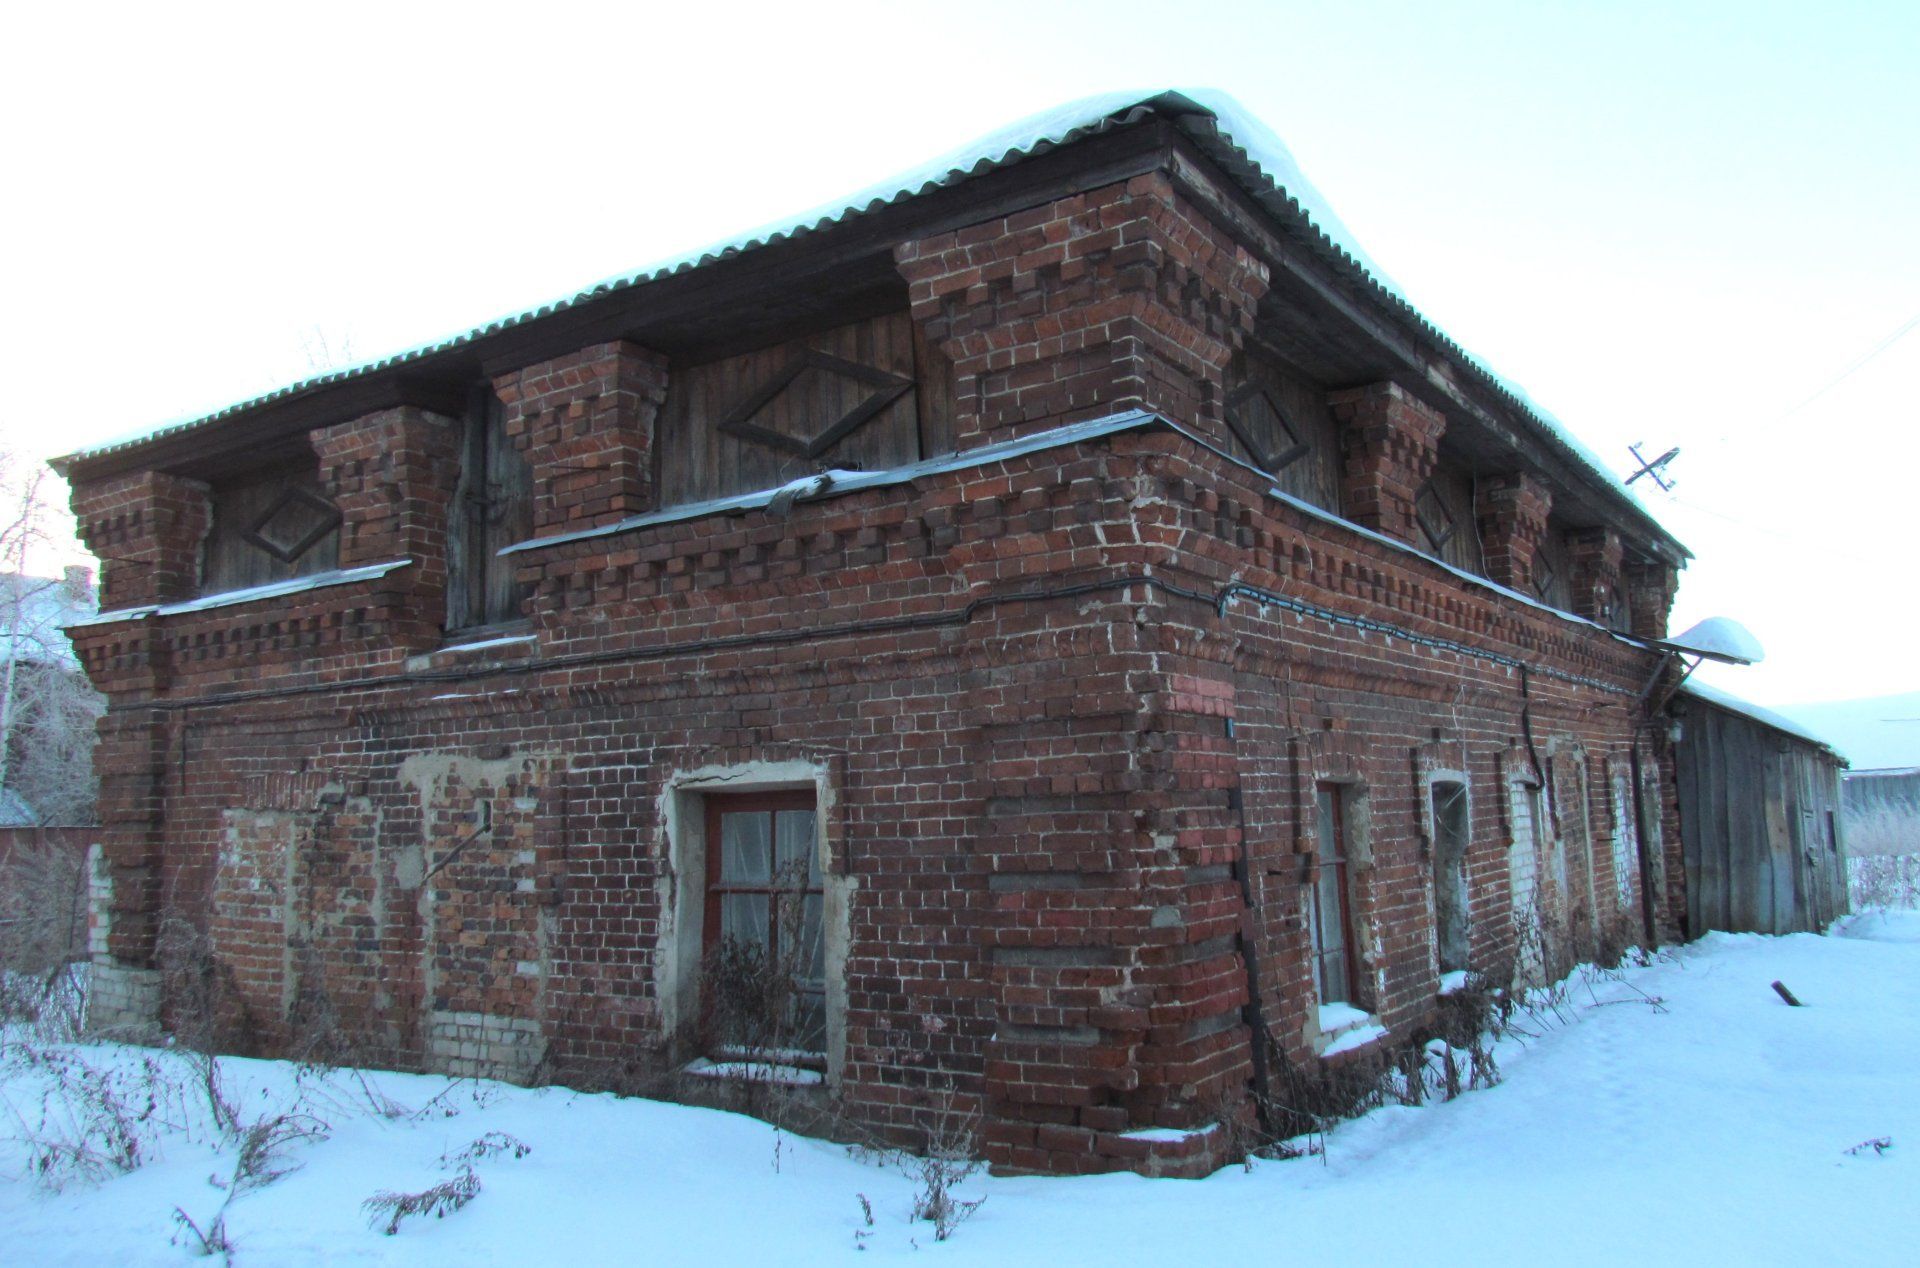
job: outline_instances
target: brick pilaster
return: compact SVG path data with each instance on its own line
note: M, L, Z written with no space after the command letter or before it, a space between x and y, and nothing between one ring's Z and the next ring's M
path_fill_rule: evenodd
M102 561L101 606L105 611L192 598L199 584L201 547L211 518L206 484L152 470L75 486L71 501L79 536Z
M1579 530L1567 535L1571 565L1572 609L1577 615L1609 625L1624 601L1621 584L1622 578L1623 544L1616 530L1603 527Z
M1488 579L1522 593L1531 593L1535 558L1546 535L1552 495L1542 482L1526 472L1514 472L1481 481L1476 509Z
M386 410L309 433L320 462L322 483L342 514L340 567L347 568L405 558L413 562L394 582L407 591L409 609L418 617L400 636L408 645L430 641L444 625L448 576L448 531L452 496L458 480L461 423L410 405Z
M1341 430L1343 514L1353 522L1411 544L1419 537L1413 503L1437 462L1438 444L1447 423L1442 415L1424 405L1397 384L1385 382L1330 393L1329 404Z
M525 455L534 473L534 532L544 534L598 526L653 508L652 451L657 416L666 394L668 371L665 357L628 341L598 345L496 377L493 386L506 408L505 433Z
M909 286L913 316L954 366L957 439L962 449L1041 427L1133 408L1152 409L1226 443L1222 413L1226 370L1269 283L1266 267L1177 196L1164 175L1152 174L896 248L896 261Z
M1663 563L1636 559L1626 563L1622 571L1626 604L1629 612L1631 632L1638 637L1663 640L1667 635L1670 611L1678 590L1679 580L1677 570Z

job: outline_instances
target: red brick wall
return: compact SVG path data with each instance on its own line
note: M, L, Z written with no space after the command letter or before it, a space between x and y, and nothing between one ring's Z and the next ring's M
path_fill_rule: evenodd
M1166 412L1223 445L1229 443L1222 415L1225 372L1268 285L1266 268L1187 204L1165 176L1156 173L896 248L896 257L909 286L913 314L954 365L959 447L999 440L1039 424L1099 416L1132 407Z
M831 865L848 897L839 1095L853 1118L902 1139L929 1125L948 1093L984 1110L988 1155L1004 1169L1198 1172L1221 1160L1225 1133L1205 1128L1245 1104L1253 1039L1244 1017L1253 959L1267 1023L1290 1061L1318 1060L1302 883L1315 778L1359 788L1366 838L1353 880L1368 1003L1397 1042L1416 1039L1435 1012L1425 777L1464 769L1472 785L1472 960L1492 971L1513 955L1507 787L1539 758L1594 792L1585 865L1596 894L1613 895L1604 770L1635 742L1636 697L1652 659L1596 631L1471 585L1427 559L1269 499L1265 482L1180 434L1141 431L785 509L685 521L522 552L534 638L457 656L435 651L454 428L419 411L393 411L314 433L330 486L348 519L342 563L410 556L417 562L379 579L81 632L82 659L116 704L103 729L116 958L144 964L163 911L202 921L227 966L236 1023L282 1048L328 1017L364 1060L447 1067L532 1038L521 1065L584 1085L639 1086L685 1054L662 1029L674 892L667 818L685 772L793 762L819 773ZM1217 439L1222 375L1265 283L1262 267L1197 217L1156 177L898 249L918 319L955 361L964 445L1131 405L1159 408ZM660 363L614 344L496 380L559 529L639 510ZM1402 538L1444 420L1391 384L1341 393L1355 514ZM1558 951L1584 957L1628 903L1567 924ZM1125 1134L1148 1126L1194 1133L1164 1142Z
M540 496L535 502L535 532L542 534L597 526L652 509L654 423L666 395L666 359L635 344L622 342L600 345L498 377L493 386L507 409L505 432L528 458Z

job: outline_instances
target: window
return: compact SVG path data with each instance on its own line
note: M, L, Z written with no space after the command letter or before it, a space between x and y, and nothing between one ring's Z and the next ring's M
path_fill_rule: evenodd
M338 567L341 512L323 493L318 460L310 453L302 453L284 462L216 482L210 490L211 526L203 547L201 594L210 595L313 575Z
M1341 785L1317 784L1317 826L1316 877L1312 892L1311 921L1314 981L1320 1004L1346 1003L1358 1006L1354 993L1358 977L1350 899L1347 798Z
M1470 931L1466 868L1469 827L1467 789L1463 783L1435 781L1431 786L1432 854L1435 896L1435 936L1439 973L1465 970L1468 966Z
M448 631L460 631L509 623L519 620L527 588L515 581L513 560L499 558L499 549L532 536L532 480L530 467L504 434L504 408L490 388L481 385L472 392L463 428L460 479L454 495L448 538Z
M703 923L703 1007L710 1046L737 1052L826 1054L824 900L814 794L809 790L707 797L706 805L706 905Z

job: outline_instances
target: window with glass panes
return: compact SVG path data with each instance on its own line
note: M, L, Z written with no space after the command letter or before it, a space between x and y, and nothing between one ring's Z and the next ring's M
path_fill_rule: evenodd
M803 1052L825 1053L823 893L814 795L811 790L707 797L707 881L704 940L709 950L727 941L759 951L776 972L794 982L789 1016L780 1019L786 1045Z
M1356 978L1350 900L1345 794L1338 784L1316 785L1317 855L1311 906L1314 980L1320 1004L1353 1003Z

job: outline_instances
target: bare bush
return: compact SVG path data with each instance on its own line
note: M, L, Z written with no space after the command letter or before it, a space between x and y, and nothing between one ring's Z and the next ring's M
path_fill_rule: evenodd
M26 840L15 844L0 862L0 1024L28 1022L51 1028L48 1039L69 1038L78 1033L78 1014L72 1007L84 1004L84 983L73 967L86 959L87 875L85 857L80 851L50 842Z
M1851 860L1871 857L1920 854L1920 799L1890 799L1864 809L1848 809L1845 819L1846 850Z
M75 1181L96 1182L137 1169L149 1158L162 1134L183 1129L191 1120L183 1088L162 1055L150 1055L133 1064L98 1063L96 1054L30 1042L8 1044L3 1069L21 1084L38 1089L20 1101L0 1098L0 1110L8 1116L8 1135L25 1150L29 1177L43 1189L58 1190Z
M1920 909L1920 852L1901 855L1884 854L1848 858L1849 895L1852 908L1857 912L1892 909Z
M984 1203L984 1199L961 1200L954 1191L980 1168L978 1137L981 1114L977 1105L963 1109L949 1080L935 1094L932 1118L921 1153L900 1155L900 1164L907 1177L916 1183L912 1218L934 1223L936 1241L945 1240Z
M442 1218L463 1208L479 1194L483 1186L473 1166L477 1162L509 1154L519 1160L531 1152L531 1147L507 1133L495 1131L486 1133L465 1145L442 1155L441 1165L454 1171L449 1178L416 1192L381 1191L361 1204L371 1226L390 1236L396 1234L405 1219L427 1215Z

